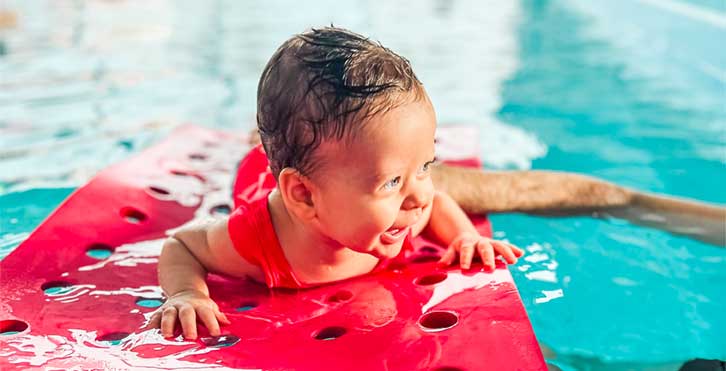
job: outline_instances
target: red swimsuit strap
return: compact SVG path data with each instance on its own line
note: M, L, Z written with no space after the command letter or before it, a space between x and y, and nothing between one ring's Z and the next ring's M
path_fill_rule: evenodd
M230 215L228 223L228 232L235 248L242 257L249 262L260 267L264 274L266 283L268 287L300 288L305 287L294 275L277 238L267 206L267 197L263 197L246 206L242 205Z

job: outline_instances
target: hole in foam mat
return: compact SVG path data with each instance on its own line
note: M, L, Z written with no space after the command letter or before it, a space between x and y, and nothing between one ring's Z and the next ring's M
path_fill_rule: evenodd
M426 245L428 246L424 246L418 250L420 251L418 252L432 254L436 254L440 252L440 249L430 245Z
M65 281L50 281L41 285L41 289L43 290L46 295L53 296L57 296L62 295L71 291L75 288L72 283Z
M159 186L152 186L154 185L147 187L147 190L154 196L166 196L170 195L170 191L166 189Z
M170 173L173 175L183 177L193 177L194 175L188 172L181 170L170 170Z
M353 298L353 293L347 290L339 290L339 291L329 297L327 301L333 303L339 303L348 301Z
M333 340L338 338L344 335L348 331L344 328L339 326L330 326L332 327L327 327L313 334L313 338L320 340Z
M108 343L111 345L119 345L122 341L124 339L130 335L130 333L124 332L111 332L97 337L96 340L99 341Z
M132 207L125 207L120 210L121 216L128 222L134 224L139 224L147 219L147 215L139 210Z
M188 158L192 160L201 161L203 161L207 159L208 158L207 155L200 153L191 153L193 154L189 154Z
M214 347L228 347L237 344L240 340L240 338L234 335L219 335L221 336L208 337L204 337L200 339L202 343L207 346Z
M458 367L444 366L442 367L438 367L432 370L435 371L464 371L464 369Z
M230 206L226 204L220 204L213 206L210 210L210 214L214 216L218 216L229 215L232 210Z
M111 246L101 243L96 243L89 246L86 251L86 255L92 258L96 259L101 260L105 259L109 257L113 254L114 250Z
M240 312L251 310L255 308L259 305L257 302L249 301L248 302L244 302L240 304L236 309L235 307L235 311Z
M437 332L452 328L458 323L458 316L456 313L449 311L432 311L421 316L418 321L419 326L426 332Z
M439 255L420 255L414 257L409 260L413 263L418 264L436 262L441 258Z
M415 284L423 286L434 285L443 281L447 278L447 274L442 272L438 272L440 273L435 273L427 275L417 278L414 282Z
M0 336L8 336L17 334L23 332L27 330L29 326L26 322L18 320L0 320Z
M206 182L206 180L203 176L196 172L189 171L185 170L173 169L168 171L170 172L169 173L175 176L182 177L187 177L194 178L202 182Z
M136 300L136 305L147 308L156 308L161 306L164 302L164 300L160 298L145 298L141 297Z

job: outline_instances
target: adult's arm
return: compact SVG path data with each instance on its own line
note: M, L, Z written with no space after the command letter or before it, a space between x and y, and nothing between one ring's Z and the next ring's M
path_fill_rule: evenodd
M438 165L433 168L432 177L436 188L447 192L467 212L473 214L515 212L554 216L582 215L609 216L625 219L635 224L661 229L675 234L684 235L722 247L726 245L726 208L694 201L640 192L591 177L570 173L543 171L484 171L476 169Z

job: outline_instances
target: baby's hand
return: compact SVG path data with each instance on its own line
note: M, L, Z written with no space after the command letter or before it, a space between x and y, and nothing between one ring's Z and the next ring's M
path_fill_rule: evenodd
M174 327L178 317L183 331L184 337L191 340L196 339L197 335L197 315L207 328L211 336L216 336L220 335L219 323L226 325L231 323L223 313L219 311L218 305L205 294L196 290L188 290L179 292L168 299L151 317L148 327L153 328L161 328L161 332L164 337L172 337L174 332Z
M439 263L447 266L452 264L458 253L459 257L459 264L462 269L469 269L476 250L480 256L484 266L487 271L493 270L495 266L495 256L502 256L508 264L513 264L517 262L517 258L523 256L524 251L511 244L504 242L487 238L475 233L463 233L451 243L439 262Z

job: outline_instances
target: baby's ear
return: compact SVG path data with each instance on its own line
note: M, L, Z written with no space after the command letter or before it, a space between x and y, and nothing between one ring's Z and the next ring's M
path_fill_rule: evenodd
M311 188L311 184L308 179L301 174L296 170L292 168L283 168L278 177L278 186L285 206L288 212L292 213L300 219L307 220L314 218L316 214L312 199Z

